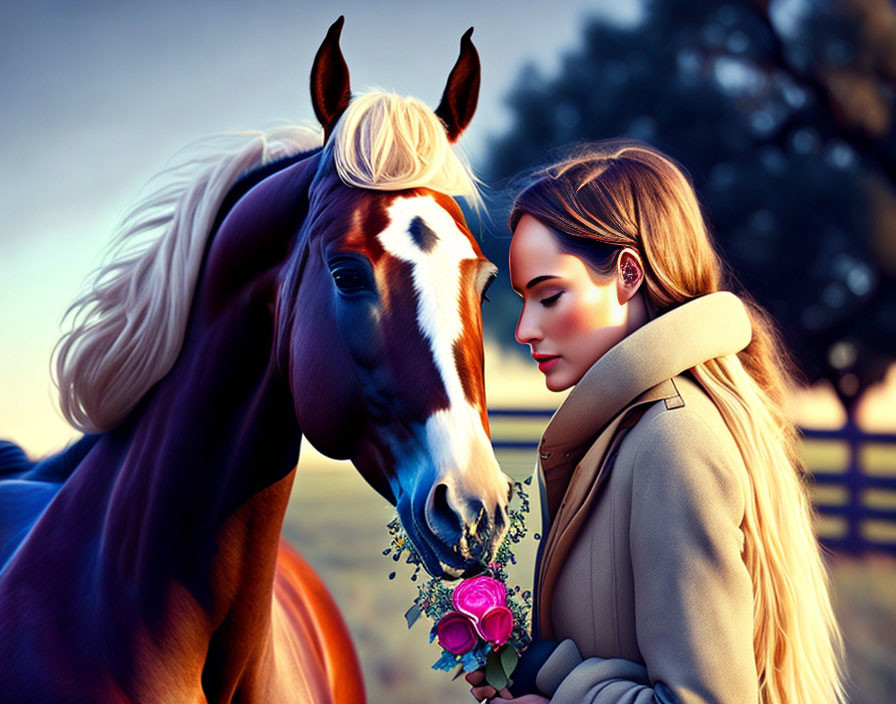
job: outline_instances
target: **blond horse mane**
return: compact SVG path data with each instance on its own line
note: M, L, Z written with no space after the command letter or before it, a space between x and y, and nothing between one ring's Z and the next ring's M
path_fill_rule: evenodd
M285 126L262 132L238 133L205 140L189 151L191 156L160 174L163 185L136 204L127 215L109 248L105 263L90 275L84 288L62 318L69 327L54 348L53 369L62 414L75 428L85 432L102 432L116 427L154 384L171 369L181 350L193 295L208 237L227 193L241 177L266 164L319 147L322 132L305 127ZM355 98L340 119L326 147L332 150L338 175L345 184L368 189L393 190L422 187L465 198L477 209L482 205L477 182L468 166L450 147L444 126L432 110L416 99L373 91Z

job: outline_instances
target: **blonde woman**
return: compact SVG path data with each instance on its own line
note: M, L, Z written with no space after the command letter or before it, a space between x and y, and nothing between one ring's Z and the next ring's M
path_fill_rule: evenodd
M782 352L767 315L747 297L729 292L732 284L707 232L692 186L679 167L660 152L642 144L615 141L593 145L575 157L540 171L517 198L511 216L510 274L523 303L515 338L528 347L552 391L576 386L547 426L538 449L546 524L536 569L535 645L523 656L512 692L503 690L495 702L589 704L668 702L730 704L817 704L845 701L841 681L841 641L830 603L826 573L814 535L794 427L782 411L782 396L790 380L781 365ZM476 672L468 677L478 699L497 695Z

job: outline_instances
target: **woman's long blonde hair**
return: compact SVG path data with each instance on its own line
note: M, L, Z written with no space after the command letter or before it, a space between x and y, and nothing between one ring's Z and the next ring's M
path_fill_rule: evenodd
M753 327L752 343L740 353L712 359L691 369L694 377L718 407L742 454L749 480L743 531L746 539L743 555L753 586L753 647L762 704L796 704L844 701L842 641L831 604L827 573L812 526L812 509L806 486L807 475L799 459L797 430L782 409L785 391L793 384L788 361L768 314L742 292L737 291L747 308ZM565 238L586 238L595 244L592 257L578 249L597 269L611 270L612 251L628 246L639 253L644 266L647 304L658 315L697 297L731 288L732 278L712 243L692 186L682 169L664 154L642 143L614 140L585 146L573 157L535 173L532 182L518 196L511 215L511 229L528 212Z

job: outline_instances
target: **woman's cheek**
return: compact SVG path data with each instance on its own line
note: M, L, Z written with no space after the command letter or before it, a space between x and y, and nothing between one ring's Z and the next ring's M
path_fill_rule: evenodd
M609 299L601 295L596 295L587 300L569 301L573 304L560 311L554 321L554 329L555 339L564 343L562 352L569 362L582 365L582 374L605 353L625 336L625 328L623 322L619 321Z
M555 320L555 329L558 337L564 339L574 338L583 335L587 335L593 331L600 323L594 319L593 312L586 307L579 305L573 305L565 308L561 311Z

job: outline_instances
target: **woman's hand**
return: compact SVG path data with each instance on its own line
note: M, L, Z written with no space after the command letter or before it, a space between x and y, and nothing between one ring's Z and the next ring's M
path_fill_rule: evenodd
M483 670L479 669L466 675L465 678L472 686L471 691L473 697L480 701L488 700L490 704L550 704L548 699L534 694L525 695L518 698L514 698L511 692L505 687L499 692L489 685L485 684L485 675Z
M499 693L491 686L486 684L485 671L481 668L465 675L466 681L472 685L471 692L474 698L481 702L487 699L491 701L493 697L500 695L503 699L511 700L513 695L505 686Z

